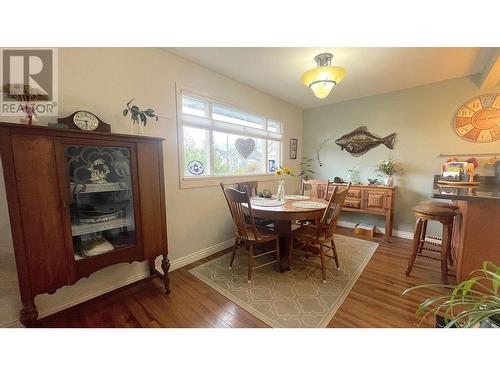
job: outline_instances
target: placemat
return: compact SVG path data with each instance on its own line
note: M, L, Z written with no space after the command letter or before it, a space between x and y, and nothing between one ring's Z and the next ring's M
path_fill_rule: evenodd
M256 198L252 198L251 200L251 204L255 206L271 207L280 206L284 204L284 201L281 201L276 199Z
M311 199L311 197L302 195L286 195L285 198L285 200L307 200Z
M315 209L326 208L327 206L327 204L321 202L307 201L299 201L292 203L293 204L291 205L297 208L311 209Z

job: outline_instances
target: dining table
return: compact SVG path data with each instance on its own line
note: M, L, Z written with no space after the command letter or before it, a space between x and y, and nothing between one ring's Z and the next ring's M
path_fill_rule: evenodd
M302 196L293 196L293 199L288 199L286 196L282 204L274 206L260 205L262 198L255 198L251 199L252 211L255 218L269 220L274 222L274 232L279 235L280 247L280 273L290 269L288 265L288 258L291 247L292 235L292 222L308 220L313 221L320 219L328 202L324 199ZM309 208L297 207L294 203L300 201L315 202L323 207Z

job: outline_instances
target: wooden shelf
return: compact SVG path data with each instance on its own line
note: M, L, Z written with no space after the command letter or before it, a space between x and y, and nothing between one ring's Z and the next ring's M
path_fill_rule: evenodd
M92 193L103 192L120 191L129 189L125 183L116 182L114 183L90 184L85 184L85 191L78 191L78 188L83 189L83 184L70 183L70 187L72 194L75 190L75 184L77 188L76 194L81 194Z
M128 217L126 218L119 218L115 219L105 222L100 223L82 224L72 225L72 233L73 237L96 232L128 226L134 225L134 221L132 217Z

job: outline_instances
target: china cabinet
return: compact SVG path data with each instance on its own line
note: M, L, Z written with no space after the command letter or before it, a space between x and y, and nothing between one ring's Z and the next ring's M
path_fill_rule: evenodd
M53 293L62 286L72 284L96 271L114 264L148 260L152 275L157 275L154 265L155 257L162 255L162 266L165 289L169 293L167 243L162 146L163 139L150 137L61 129L5 123L0 123L0 147L22 304L20 321L27 326L34 325L38 315L34 301L36 294Z

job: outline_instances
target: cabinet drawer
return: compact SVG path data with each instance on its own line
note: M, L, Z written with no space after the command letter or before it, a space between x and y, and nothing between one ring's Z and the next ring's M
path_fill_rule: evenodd
M361 198L361 190L355 189L350 189L347 194L347 197L357 198Z
M371 210L383 210L387 208L386 198L386 194L384 192L371 190L372 191L368 190L365 192L366 208L366 209Z
M358 209L361 209L361 200L354 199L350 199L346 198L346 199L343 206L346 207Z

